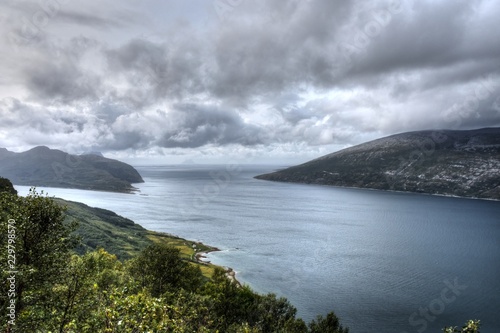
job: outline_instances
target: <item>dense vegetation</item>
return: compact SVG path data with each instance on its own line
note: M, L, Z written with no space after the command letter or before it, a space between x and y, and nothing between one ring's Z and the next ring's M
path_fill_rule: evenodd
M13 185L9 179L4 178L0 177L0 193L2 192L6 192L12 194L17 194L17 192L13 186Z
M273 294L263 295L256 294L248 286L241 286L228 279L224 270L220 268L214 268L211 278L204 276L199 266L178 247L155 238L130 260L122 261L102 248L79 254L73 250L82 242L74 232L79 228L73 219L68 219L60 202L39 194L33 189L27 197L19 197L6 187L0 194L0 232L2 245L11 245L0 247L1 279L5 282L0 298L2 312L1 329L6 332L124 332L280 332L347 333L333 312L325 316L319 316L307 325L303 320L296 318L296 309L284 298L280 298ZM477 332L478 323L471 321L460 331L449 327L446 332ZM114 215L110 215L118 225L124 223ZM96 211L107 216L109 211Z

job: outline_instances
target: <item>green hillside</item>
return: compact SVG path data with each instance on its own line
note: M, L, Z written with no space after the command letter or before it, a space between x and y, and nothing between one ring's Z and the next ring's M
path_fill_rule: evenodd
M118 215L111 211L104 209L87 206L83 203L68 201L57 198L53 200L61 206L65 208L65 223L78 222L78 227L74 233L79 237L81 241L76 250L79 254L103 248L108 252L115 255L121 260L126 260L135 257L148 246L155 244L161 244L175 247L180 250L181 256L199 266L205 276L210 276L213 272L214 266L212 265L199 262L197 257L203 253L217 250L216 248L208 246L202 243L186 240L169 234L151 231L144 228L131 220Z

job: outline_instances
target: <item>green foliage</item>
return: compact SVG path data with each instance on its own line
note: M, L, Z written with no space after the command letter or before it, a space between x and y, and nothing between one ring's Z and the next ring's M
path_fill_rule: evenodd
M96 308L100 308L102 294L110 291L119 286L125 285L128 280L124 272L122 265L115 256L108 253L101 248L97 251L89 253L83 256L73 255L69 264L62 275L63 277L61 283L54 287L52 291L56 298L56 302L54 302L51 313L57 313L54 319L54 325L61 333L69 328L75 329L79 326L88 329L100 326L94 319L96 317L91 315Z
M232 282L226 276L224 270L220 269L216 269L212 280L206 283L202 290L202 294L208 296L211 301L211 312L214 316L214 322L212 327L222 332L240 332L243 327L247 327L258 332L285 332L295 333L308 332L307 327L303 321L295 318L296 310L285 298L277 298L275 294L260 295L256 294L247 286L242 287Z
M257 325L261 331L265 332L273 330L287 332L293 327L300 332L304 332L304 326L306 325L301 322L297 323L295 319L296 312L296 308L292 306L288 300L282 297L278 298L273 293L260 297L258 307L259 319Z
M154 297L158 297L168 291L173 291L181 288L186 290L193 291L197 290L201 285L203 278L199 267L191 265L186 261L181 259L180 250L172 247L161 244L153 244L144 249L141 254L130 262L129 269L131 274L139 283L141 287L149 289L151 293Z
M168 234L150 231L135 223L131 220L118 215L114 212L100 208L90 207L82 203L74 202L55 198L54 201L66 208L65 214L67 223L74 221L78 221L78 229L73 233L81 238L81 242L75 250L80 254L96 250L101 247L105 247L106 251L116 255L119 260L126 260L137 256L145 248L150 245L157 243L170 245L180 249L183 258L194 260L195 255L199 252L213 251L213 248L197 242L188 241Z
M456 327L447 327L443 329L443 332L448 333L480 333L479 329L480 327L480 321L478 320L469 320L460 330Z
M97 208L93 208L81 203L67 201L59 199L53 199L59 204L66 207L66 222L79 221L79 227L74 233L81 238L82 242L76 250L79 254L83 254L88 251L92 251L96 250L100 247L105 246L107 251L116 255L121 260L128 259L137 254L143 249L154 242L148 238L148 231L132 221L107 210Z
M211 299L210 310L213 314L215 318L215 327L223 331L227 330L230 325L236 323L240 324L250 320L255 313L256 309L255 301L257 296L253 293L249 292L249 287L241 288L226 277L224 269L218 268L214 272L211 280L205 284L201 293Z
M319 315L316 320L312 320L309 326L311 333L348 333L350 329L346 328L344 329L340 323L338 318L333 312L329 312L326 317Z
M17 192L13 186L13 185L9 179L4 178L0 177L0 193L4 192L12 194L17 194Z
M43 315L53 302L52 293L47 292L61 280L61 272L65 270L70 257L70 250L75 247L76 239L70 235L77 225L64 223L63 208L55 203L49 198L37 193L35 189L31 189L27 198L5 193L0 194L1 219L0 224L0 236L4 245L8 243L9 232L8 221L16 221L10 226L14 225L15 237L11 243L14 251L15 261L15 268L18 272L15 277L15 296L16 312L20 314L27 308L36 309L36 314L22 317L16 327L32 327L44 319ZM1 278L3 282L11 275L7 272L13 267L5 267L10 249L2 245L0 252L0 260L2 267ZM3 292L0 296L0 302L4 307L9 300Z

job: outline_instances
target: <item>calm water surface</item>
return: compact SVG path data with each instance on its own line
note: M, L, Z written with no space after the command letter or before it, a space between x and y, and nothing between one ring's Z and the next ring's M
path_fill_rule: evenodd
M232 267L237 271L238 279L260 292L273 292L287 297L298 309L299 315L307 321L315 316L333 310L353 332L439 332L444 325L461 325L468 319L481 319L484 333L500 332L500 203L496 202L377 191L270 182L252 179L255 175L276 169L268 166L244 166L237 168L222 166L184 166L137 167L146 182L138 185L140 193L134 195L88 191L47 188L45 192L59 197L113 210L149 229L167 232L219 247L222 251L210 254L209 259L215 263ZM28 187L16 186L23 195Z

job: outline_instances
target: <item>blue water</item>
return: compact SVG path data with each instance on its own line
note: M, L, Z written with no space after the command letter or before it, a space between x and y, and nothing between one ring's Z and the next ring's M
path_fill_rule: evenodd
M481 333L500 333L500 202L309 185L278 183L253 179L254 175L274 170L268 166L159 166L153 167L137 167L146 182L137 186L141 190L137 195L89 191L47 188L48 194L112 210L135 221L148 229L167 232L215 246L223 250L208 255L212 262L234 268L238 279L260 292L273 292L287 297L298 309L298 314L308 321L316 315L334 311L353 332L440 332L444 325L461 325L468 319L480 319L483 324ZM21 193L26 193L27 187L17 186Z

